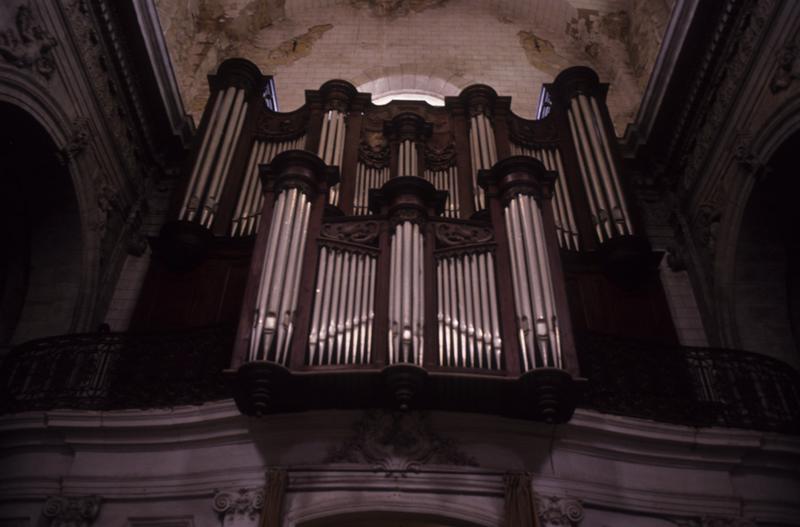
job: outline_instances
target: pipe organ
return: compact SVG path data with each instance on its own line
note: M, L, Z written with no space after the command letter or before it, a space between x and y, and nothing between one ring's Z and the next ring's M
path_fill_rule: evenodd
M605 90L591 70L576 67L564 72L547 88L551 111L540 120L526 120L511 113L509 100L486 86L471 86L439 108L415 101L395 101L379 107L345 81L328 81L317 91L306 91L307 105L288 113L277 113L249 100L263 78L254 66L227 61L211 79L212 95L201 129L195 160L176 208L177 223L211 231L215 239L236 238L253 248L232 366L259 397L266 397L259 383L268 368L276 380L299 371L402 371L397 391L408 394L427 372L470 372L523 378L546 371L563 371L570 379L578 374L562 260L594 262L608 242L621 243L633 237L635 220L628 208L604 100Z

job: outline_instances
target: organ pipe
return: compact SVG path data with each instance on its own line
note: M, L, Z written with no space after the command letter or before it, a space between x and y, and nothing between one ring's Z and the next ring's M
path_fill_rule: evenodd
M597 103L595 98L578 92L570 101L567 112L571 130L591 207L593 215L599 225L598 234L601 241L615 236L634 234L629 212L625 201L617 168L613 157Z
M525 371L541 367L561 368L561 354L558 321L555 305L555 299L540 208L532 196L521 194L511 199L505 209L505 220L512 261L512 271L520 333L520 343L522 347L523 367Z
M547 170L558 172L554 192L554 201L555 223L558 234L558 240L561 247L573 250L579 250L579 236L572 202L561 159L561 154L557 148L532 148L511 143L511 155L524 155L536 158L542 162Z
M437 190L447 191L448 194L443 215L450 218L459 218L458 187L458 176L457 167L454 165L444 169L438 170L425 169L424 174L424 178L433 184Z
M220 91L213 107L208 126L205 132L198 155L191 173L188 186L182 202L179 215L182 220L198 222L209 228L213 223L221 193L227 178L247 110L247 103L245 99L245 90L234 87L229 87Z
M359 162L356 169L356 186L353 209L355 215L365 215L370 213L368 205L369 193L369 189L379 188L389 180L390 174L389 167L375 168Z
M439 364L443 366L491 369L499 369L501 365L501 352L502 342L499 329L493 255L489 252L440 258L437 262L437 296L438 310L437 314L439 342Z
M321 130L320 140L317 155L328 165L333 165L341 168L343 156L346 130L345 114L335 109L331 109L324 114ZM330 188L329 197L329 202L333 205L338 205L339 199L339 183Z
M245 177L232 220L230 232L232 237L243 236L248 236L257 233L263 201L263 196L260 189L259 176L259 165L270 163L275 156L282 152L290 150L302 150L305 146L305 135L296 139L278 142L271 142L256 140L252 146Z
M275 204L257 296L254 321L250 342L249 361L268 360L282 364L286 364L296 306L302 255L304 251L311 204L306 195L297 188L289 188L279 194Z
M490 121L485 113L479 113L470 117L470 149L473 171L473 176L472 180L476 211L485 208L485 198L482 190L477 183L477 174L479 170L485 169L489 169L497 162L497 156L494 130Z
M397 225L391 240L391 274L389 303L390 307L389 320L389 347L390 355L389 360L391 364L409 363L421 366L423 358L424 326L424 303L423 238L418 225L409 221L405 221Z

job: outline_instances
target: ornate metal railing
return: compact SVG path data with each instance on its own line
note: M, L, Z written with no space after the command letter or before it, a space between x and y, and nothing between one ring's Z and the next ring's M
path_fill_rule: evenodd
M31 341L15 348L5 359L0 370L0 410L6 413L30 410L46 410L56 408L103 410L130 408L151 408L195 404L228 397L222 374L230 359L233 333L219 328L212 328L179 333L142 335L118 333L78 334L58 336Z
M608 413L693 426L721 426L800 434L800 374L785 363L760 354L733 350L674 346L596 334L584 334L577 340L582 372L588 379L583 400L579 406ZM179 333L142 335L114 333L65 335L32 341L13 349L0 368L0 410L4 413L62 408L92 410L170 407L230 398L222 373L229 360L233 335L231 331L213 328ZM369 401L354 400L353 405L370 405Z
M696 426L720 426L794 433L800 433L800 373L783 362L764 355L736 350L675 346L588 333L577 340L582 373L589 380L583 405L603 412Z

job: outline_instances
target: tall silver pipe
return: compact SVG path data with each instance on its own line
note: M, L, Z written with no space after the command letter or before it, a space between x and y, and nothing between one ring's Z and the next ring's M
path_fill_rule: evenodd
M374 297L376 274L376 270L377 260L374 258L370 258L369 277L368 310L368 318L365 345L367 352L366 362L371 363L372 337L372 328L375 314L374 313Z
M399 253L398 248L401 231L400 226L396 226L390 244L390 278L389 307L390 311L389 316L389 360L391 364L397 362L397 357L396 350L398 347L396 343L399 339L400 324L399 307L401 301L401 296L397 286L400 270L397 259Z
M338 250L330 250L328 253L328 262L326 265L326 275L321 304L321 317L319 327L319 364L323 364L326 356L326 351L329 355L328 339L330 327L331 299L333 295L333 285L339 278L336 272L336 263L338 260Z
M559 149L555 149L553 155L560 180L562 180L562 186L564 197L565 207L571 236L573 240L573 245L576 250L580 248L578 231L574 215L573 203L571 197L568 184L565 178L566 174L564 170Z
M209 143L214 129L218 124L221 112L220 108L225 95L225 90L216 97L207 128L204 134L198 154L191 174L186 193L183 200L180 213L181 218L185 217L187 205L192 196L193 190L195 188L200 167L208 156Z
M303 210L301 219L302 225L299 236L295 243L298 245L298 255L295 260L296 271L291 281L287 281L291 288L290 301L283 312L285 317L285 329L286 335L283 341L282 354L280 358L280 362L285 364L288 359L288 351L291 343L295 324L296 309L299 293L299 289L302 267L302 257L305 246L311 209L311 203L306 200L303 204Z
M228 121L230 107L237 88L229 87L220 96L222 100L218 112L213 113L211 123L206 133L209 137L207 147L196 160L195 171L190 179L190 185L187 189L182 206L182 217L189 221L193 221L198 208L202 206L200 202L210 167L217 155L218 145L223 132L224 124Z
M323 289L327 279L326 275L327 271L328 255L328 248L323 245L320 249L319 262L320 262L317 275L314 299L314 307L312 313L312 319L311 328L309 334L309 364L315 364L319 336L320 320L323 297Z
M515 285L514 289L517 294L517 305L523 352L524 366L527 370L530 366L530 355L535 352L533 333L534 320L528 275L526 269L525 255L522 231L516 201L512 200L507 207L507 227L512 250L512 259L513 263L512 270Z
M338 321L339 301L341 286L344 261L344 255L341 251L337 251L334 266L334 277L330 299L330 308L328 320L327 344L328 362L332 364L336 363L336 339L338 331L337 323Z
M632 234L633 230L631 221L623 191L622 192L620 177L618 173L616 163L613 156L604 127L603 128L601 114L596 99L594 97L589 98L603 148L606 160L611 172L613 186L622 210L624 222L627 228L628 234Z
M586 137L588 136L591 153L594 157L597 167L599 171L602 188L609 206L609 221L613 224L612 228L618 231L619 234L624 234L624 225L620 225L622 212L621 206L617 198L608 165L598 137L602 132L597 129L597 124L594 120L590 106L587 99L584 95L579 95L572 101L577 100L577 104L578 120L583 123Z
M579 128L572 110L567 110L568 119L583 182L590 208L593 218L598 238L601 241L611 237L611 229L607 221L607 213L604 208L605 206L604 202L598 194L598 188L595 182L596 177L590 159L587 159L586 144L585 138L581 137L582 132Z
M259 290L257 294L257 301L254 319L254 325L251 333L250 350L250 360L261 360L260 348L261 338L261 332L264 326L266 314L264 300L265 291L268 291L271 285L270 281L275 260L275 253L277 249L277 242L283 223L288 193L283 191L277 198L272 220L274 228L268 239L267 247L261 274L262 278L259 284Z
M213 222L222 189L227 178L236 147L239 139L247 108L247 104L244 100L244 91L239 89L232 109L233 125L226 132L222 148L220 161L216 164L213 177L211 178L210 187L203 212L202 223L209 228Z
M498 299L495 282L496 278L494 266L494 256L490 253L486 253L486 260L487 271L486 280L488 285L489 301L489 305L492 329L493 344L495 355L495 363L499 369L502 365L501 360L502 339L498 313Z

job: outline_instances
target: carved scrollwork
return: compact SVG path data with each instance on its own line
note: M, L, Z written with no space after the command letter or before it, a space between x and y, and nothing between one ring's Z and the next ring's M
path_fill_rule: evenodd
M242 488L242 489L227 491L221 491L216 493L213 499L212 506L214 510L222 516L225 524L239 518L246 518L252 520L256 520L264 506L265 500L264 491L261 489L250 489Z
M50 520L50 527L88 527L93 524L99 513L101 502L101 498L97 496L72 497L52 496L46 500L43 511L43 515Z
M0 57L19 68L32 69L49 80L55 70L55 62L52 51L57 44L56 39L40 24L35 19L32 9L28 2L18 6L12 23L7 27L0 28Z
M418 224L424 223L427 218L425 211L417 208L410 207L406 208L405 207L390 212L390 219L392 227L394 227L407 221Z
M467 244L476 244L485 243L493 241L493 232L491 228L487 227L457 223L449 223L441 222L436 224L435 231L437 244L446 247L450 247Z
M551 145L558 140L558 131L552 119L545 118L537 121L533 121L517 117L512 115L508 120L510 138L513 142L525 147L533 149L540 148Z
M445 170L456 164L456 159L455 148L453 144L449 142L445 147L438 149L428 144L425 145L425 158L426 168L430 170L437 171Z
M459 449L457 443L453 440L434 433L426 415L418 412L401 412L391 413L380 411L369 411L355 426L355 435L328 454L325 463L365 463L388 473L414 471L427 464L466 466L477 466L477 462Z
M349 242L364 244L371 244L376 241L380 232L380 223L376 221L359 221L355 222L344 222L326 223L322 225L321 232L321 236L328 239Z
M798 38L795 38L784 45L777 55L777 59L778 66L770 82L770 88L773 94L787 89L791 85L793 81L800 77L800 64L797 59L800 52L800 45L798 45Z
M542 527L570 527L578 525L584 516L583 508L579 500L570 498L547 497L535 495L536 508Z
M275 113L264 110L259 114L256 126L255 135L272 142L279 142L291 140L301 136L306 133L308 118L308 112L305 106L299 110L291 113Z
M365 138L359 145L359 161L363 164L371 168L380 169L389 166L390 156L390 152L386 141L382 133L368 132Z

